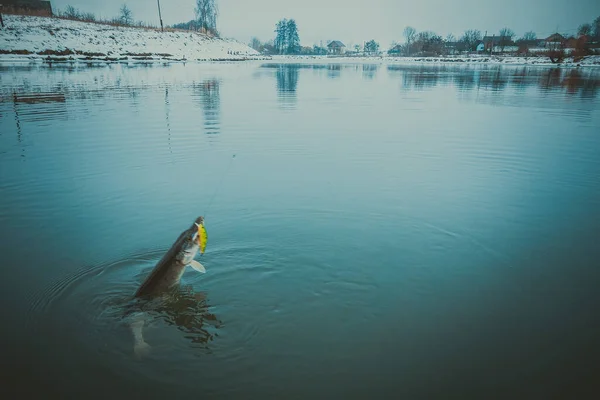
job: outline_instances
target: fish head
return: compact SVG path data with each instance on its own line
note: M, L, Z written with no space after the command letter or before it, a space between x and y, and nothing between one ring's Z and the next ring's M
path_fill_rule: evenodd
M186 265L190 263L194 258L199 251L198 224L202 224L204 220L200 215L195 221L185 232L180 253L180 261Z

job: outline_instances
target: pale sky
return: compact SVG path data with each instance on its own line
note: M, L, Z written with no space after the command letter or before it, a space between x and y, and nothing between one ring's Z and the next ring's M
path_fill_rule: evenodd
M596 0L455 0L370 0L366 1L346 0L216 0L219 7L218 27L223 37L231 37L247 43L255 36L264 41L274 38L275 23L282 18L294 18L297 23L302 45L311 45L332 40L340 40L347 46L374 39L385 48L393 41L403 42L402 31L408 24L419 31L431 30L444 37L449 33L459 36L467 29L478 29L489 34L496 33L504 26L513 29L518 37L528 30L533 30L541 37L545 37L557 30L562 33L574 34L580 24L592 21L600 15L600 1ZM52 0L53 8L63 9L70 4L81 10L108 17L116 16L121 5L125 2L132 11L135 19L158 24L157 0ZM163 22L168 25L193 19L195 0L161 0Z

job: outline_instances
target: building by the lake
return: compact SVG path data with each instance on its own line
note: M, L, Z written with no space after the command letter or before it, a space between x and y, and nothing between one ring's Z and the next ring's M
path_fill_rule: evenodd
M47 16L53 16L51 1L39 0L0 0L0 6L1 4L0 12L8 14L20 14L24 15Z
M345 51L345 45L340 41L336 40L332 41L327 45L329 54L343 54Z

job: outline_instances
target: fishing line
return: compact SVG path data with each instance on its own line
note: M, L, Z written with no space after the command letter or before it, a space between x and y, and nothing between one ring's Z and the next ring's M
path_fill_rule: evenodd
M220 181L212 196L204 214L204 218L206 218L207 213L215 198L229 170L232 164L233 160L236 156L234 153L233 155L226 170L222 176Z

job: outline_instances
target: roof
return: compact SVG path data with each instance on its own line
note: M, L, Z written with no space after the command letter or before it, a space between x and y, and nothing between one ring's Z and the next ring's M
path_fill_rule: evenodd
M328 47L346 47L342 42L335 40L333 41L331 41L328 45Z
M510 42L511 41L511 37L509 36L484 36L483 41L483 42L488 43L490 42L495 43L499 43L502 41L506 42Z
M565 40L564 36L558 33L554 33L545 39L547 42L560 42Z

